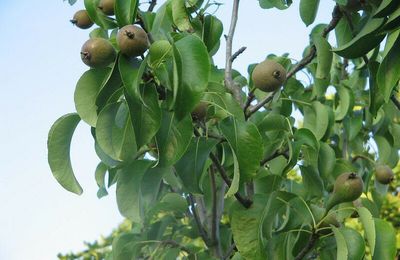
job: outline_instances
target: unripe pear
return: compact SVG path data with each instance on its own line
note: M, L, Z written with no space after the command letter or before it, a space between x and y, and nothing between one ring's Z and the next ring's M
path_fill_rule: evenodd
M386 185L393 181L394 179L394 174L392 170L389 166L385 165L378 165L375 169L375 179L380 183Z
M117 35L117 42L121 52L127 56L132 57L139 56L143 54L148 48L148 37L146 32L141 28L137 26L133 25L126 25L120 29Z
M74 14L73 19L70 20L71 23L82 29L86 29L90 28L93 24L93 23L88 14L86 10L79 10Z
M114 15L114 10L115 0L101 0L98 7L106 15Z
M275 91L281 87L286 80L286 71L284 67L280 64L272 60L265 60L257 65L254 69L252 75L252 79L255 87L265 92L271 92Z
M351 202L355 200L361 196L363 189L363 182L360 176L354 173L344 173L339 175L336 180L334 186L333 192L327 203L326 208L326 213L333 207L341 203L346 202Z
M102 38L92 38L85 42L81 50L81 58L84 63L89 66L93 68L101 68L107 66L114 61L116 57L116 53L113 47L110 42Z

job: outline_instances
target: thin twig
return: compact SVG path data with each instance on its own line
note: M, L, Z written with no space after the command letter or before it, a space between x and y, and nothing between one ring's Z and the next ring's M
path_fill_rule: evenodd
M219 159L212 153L210 153L210 158L217 169L219 171L220 175L226 184L230 187L232 182L231 181L228 176L225 170L219 161ZM253 202L250 200L246 198L242 197L242 195L238 192L237 191L234 195L239 202L246 208L248 208L251 206Z
M157 3L157 0L151 0L150 3L150 4L147 11L150 12L152 12L154 9Z
M265 165L267 162L272 160L280 156L284 156L287 160L289 158L288 154L288 150L282 151L276 150L273 154L263 159L260 163L261 166Z
M193 195L189 193L187 197L187 200L189 204L191 207L191 211L193 216L200 235L207 246L211 245L206 231L203 227L201 223L196 209L194 200Z
M248 48L246 47L242 47L236 51L232 56L231 58L231 62L232 62L241 54Z
M221 164L218 158L211 152L209 156L212 161L214 165L217 169L220 174L221 177L228 186L229 187L231 186L232 182L228 176L224 168ZM243 198L241 194L238 192L237 191L234 195L239 202L246 208L249 208L252 204L253 202L250 200L246 198ZM201 136L200 132L195 128L194 129L194 133L197 137Z
M235 84L232 78L232 43L238 17L239 0L234 0L233 3L231 22L229 32L227 36L226 37L226 54L225 79L225 85L227 89L231 92L237 101L241 104L241 96L239 87L235 85Z
M319 237L319 235L314 231L311 236L307 244L299 253L295 258L294 260L300 260L304 258L304 257L314 246Z
M394 104L397 108L398 109L400 110L400 102L393 94L390 98Z
M298 63L287 73L287 79L291 78L291 77L304 68L313 60L316 54L316 48L314 44L310 47L309 53ZM337 5L336 5L332 13L332 19L326 28L323 30L322 37L326 38L330 31L331 31L336 27L342 16L342 13L339 6ZM262 107L273 99L273 97L276 92L273 92L273 93L266 97L253 107L252 106L246 114L246 118L248 118Z
M254 99L255 98L254 91L255 90L251 91L248 94L248 96L245 104L243 108L244 113L246 113L247 110L251 104L251 103Z

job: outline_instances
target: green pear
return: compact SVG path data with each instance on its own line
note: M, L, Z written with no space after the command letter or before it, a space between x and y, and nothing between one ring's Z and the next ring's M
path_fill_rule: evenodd
M361 196L363 189L363 182L360 176L354 173L344 173L339 175L336 180L334 185L333 192L327 202L326 207L326 213L335 206L341 203L346 202L351 202L355 200Z
M86 10L79 10L74 14L73 19L70 20L71 23L79 28L83 29L87 29L91 27L93 25L93 21L90 18Z
M84 63L89 66L93 68L101 68L107 66L114 61L116 57L116 53L114 48L108 40L101 38L92 38L85 42L81 50L81 58Z
M283 84L286 80L286 71L284 67L280 64L272 60L266 60L256 65L252 73L252 79L255 87L259 89L264 92L272 92L278 90Z
M389 166L385 165L377 165L375 169L375 179L380 183L386 185L393 181L394 179L394 174L392 170Z

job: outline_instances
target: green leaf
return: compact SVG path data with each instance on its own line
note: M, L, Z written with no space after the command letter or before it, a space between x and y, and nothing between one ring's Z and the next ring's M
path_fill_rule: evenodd
M86 9L91 20L102 28L105 29L112 29L117 27L117 25L113 19L105 15L98 7L101 0L84 0L85 9Z
M232 116L236 118L236 119L240 121L244 121L244 114L242 109L237 101L233 98L231 94L224 92L217 91L221 88L225 87L219 83L211 82L208 85L208 91L206 91L202 100L214 106L215 110L215 116L218 116L221 120L228 116ZM217 113L221 111L224 113Z
M143 207L144 211L146 211L152 207L157 201L159 193L160 193L162 182L162 178L172 170L171 168L165 168L155 167L147 170L143 177L141 185L141 200Z
M321 197L323 196L324 186L323 182L318 172L314 167L310 166L300 166L301 173L303 180L303 184L307 194L309 198Z
M337 94L339 98L338 106L336 107L334 111L335 115L335 121L339 121L343 120L348 113L353 109L354 103L354 96L351 90L343 86L339 86L337 92L338 90Z
M207 49L202 41L197 36L189 35L180 40L175 43L176 48L174 48L174 57L179 56L181 61L182 78L176 94L175 111L177 119L180 120L190 113L198 103L207 87L210 69L210 61Z
M81 118L75 113L70 113L72 114L67 114L59 118L52 126L49 132L47 144L48 152L48 162L52 171L53 175L62 187L63 186L66 190L81 195L83 190L75 178L71 164L70 157L70 147L72 136Z
M251 259L258 260L265 259L264 255L264 251L262 245L260 233L263 231L261 229L262 225L261 220L261 216L265 206L265 202L267 201L267 197L263 196L257 195L252 205L249 209L244 208L243 206L236 202L231 209L231 213L230 217L231 221L231 227L234 241L237 248L242 257L246 259Z
M108 67L103 69L91 69L85 72L80 78L77 83L74 95L75 105L77 112L82 120L89 124L91 126L95 126L97 119L97 110L96 99L99 92L104 82L106 81L107 77L111 71Z
M119 70L119 65L118 67L119 60L119 56L116 61L113 65L112 69L109 73L105 78L103 82L96 98L96 102L95 103L97 107L97 112L99 112L103 109L106 104L111 103L117 102L120 96L122 96L122 82Z
M99 145L104 152L113 159L119 161L129 161L136 155L137 147L134 132L129 114L129 110L126 103L119 102L107 105L100 113L96 125L96 139Z
M184 185L184 189L191 193L203 193L200 187L200 181L208 158L210 153L217 143L218 141L214 139L207 139L203 137L193 138L186 152L182 157L175 165L176 172L182 181Z
M374 251L376 242L376 232L374 219L368 209L363 207L359 207L358 206L357 211L360 217L360 220L363 226L365 234L366 239L369 245L371 250L371 254L374 255Z
M333 54L331 51L331 47L327 40L321 36L316 34L313 38L313 40L317 50L317 65L316 78L323 79L329 79L333 56Z
M377 135L373 137L377 145L379 157L379 163L385 164L389 163L391 154L392 152L392 146L390 142L383 136L379 136Z
M208 52L212 54L214 52L216 52L216 48L219 46L220 42L220 37L222 36L223 30L223 23L216 17L212 15L208 15L204 17L203 37L203 41L207 48Z
M266 9L272 8L274 7L281 10L287 9L292 3L292 1L290 0L259 0L259 4L261 8Z
M318 157L318 169L322 178L326 179L330 175L335 165L336 159L335 151L328 144L324 142L320 142L320 147Z
M379 91L383 94L384 99L386 103L389 101L393 89L399 80L400 79L400 75L398 72L400 69L400 62L398 58L400 54L400 38L399 36L383 60L379 67L377 74L377 82Z
M125 95L128 105L130 112L131 121L135 132L136 141L138 148L142 147L143 145L148 144L151 140L156 134L161 125L161 109L158 102L158 94L154 86L150 85L141 86L141 91L140 96L142 97L145 104L142 103L139 98L135 97L131 97L129 94Z
M380 32L381 31L385 32L398 29L398 27L400 24L400 7L399 7L392 13L390 15L388 19L384 25L380 28Z
M338 230L343 236L347 245L348 253L348 259L355 260L360 260L364 259L365 249L365 243L363 238L356 230L346 227L342 227Z
M154 19L153 25L151 29L151 35L153 36L154 40L165 40L169 34L172 28L173 21L172 20L172 15L170 11L167 7L169 3L168 1L161 5L158 9L156 15Z
M174 113L163 111L162 116L161 127L158 132L156 136L156 142L159 152L159 166L164 167L169 166L174 164L183 156L187 149L191 139L193 130L190 116L188 116L183 119L179 121L176 118Z
M258 170L263 153L262 144L262 138L257 128L253 123L249 122L235 120L233 117L228 117L220 122L219 126L223 134L227 140L232 149L235 153L238 159L241 181L248 181L255 177L257 170Z
M327 108L322 104L318 101L314 101L312 104L312 107L306 106L304 108L304 128L306 128L312 131L316 138L319 140L323 137L328 129L329 123L329 114Z
M180 31L186 32L187 31L193 31L193 29L189 19L189 16L185 7L185 0L173 0L175 1L171 1L172 15L174 23Z
M335 227L331 227L335 237L337 246L337 255L336 259L341 259L346 260L344 259L349 259L348 256L349 255L347 246L346 241L342 233Z
M141 193L142 181L144 175L148 169L154 162L150 161L142 160L136 160L122 168L118 171L118 176L116 192L116 196L117 200L118 208L121 214L132 221L140 224L143 220L143 214Z
M229 197L234 195L239 190L240 178L240 168L238 160L234 150L231 148L232 149L232 153L234 165L234 175L230 186L227 192L226 193L225 197Z
M375 249L373 255L373 260L390 260L395 259L396 253L396 232L391 223L381 219L374 219L375 227L375 231L377 236L376 239Z
M384 39L385 35L383 34L374 34L382 25L386 20L383 18L379 18L373 19L373 18L368 21L357 35L349 42L333 50L335 52L340 56L347 58L351 58L351 59L360 57L366 54L375 47Z
M95 175L96 182L99 188L98 192L97 193L97 197L100 198L104 197L104 196L108 195L108 193L106 189L105 178L108 168L106 167L108 166L101 162L100 162L96 168Z
M114 238L112 245L112 259L115 260L131 260L135 259L138 254L142 244L138 243L137 235L130 233L123 233L118 236Z
M318 10L319 4L319 0L300 0L300 16L302 20L305 24L307 26L313 23L316 17Z
M138 0L115 0L115 14L118 25L120 28L126 25L130 25L131 23L132 25L135 20L138 6Z
M131 59L123 55L120 55L119 60L119 67L121 75L122 80L125 88L128 94L133 98L139 98L143 103L142 97L139 92L139 88L143 74L147 65L148 56L142 61L135 58Z
M340 20L336 27L335 28L335 34L336 38L337 46L342 46L351 41L353 37L353 35L351 27L347 19L340 19Z
M378 8L376 10L374 14L374 17L385 17L391 14L399 4L399 2L395 0L383 0L380 4Z

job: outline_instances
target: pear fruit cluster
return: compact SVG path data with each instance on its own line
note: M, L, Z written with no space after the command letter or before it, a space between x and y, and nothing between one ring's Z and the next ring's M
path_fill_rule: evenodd
M394 174L392 170L389 166L385 165L377 165L375 169L375 179L380 183L386 185L390 183L394 180Z
M279 89L283 84L286 80L286 71L284 67L280 64L272 60L265 60L257 65L254 69L252 75L252 79L255 87L265 92L273 92Z
M326 207L326 213L335 206L341 203L347 202L351 202L355 200L360 197L363 191L363 187L364 185L362 180L360 176L352 172L350 173L344 173L338 176L335 182L333 192L327 202Z
M126 25L120 29L117 35L117 43L122 54L131 57L139 56L143 54L147 50L149 45L148 42L148 37L146 32L142 28L135 25Z
M116 59L116 53L114 48L108 40L101 38L91 38L84 43L81 49L81 58L84 63L89 66L93 68L100 68L108 66L112 62Z
M73 17L70 21L71 23L79 28L83 29L87 29L91 27L94 23L93 22L90 18L87 11L85 10L80 10L76 12Z

